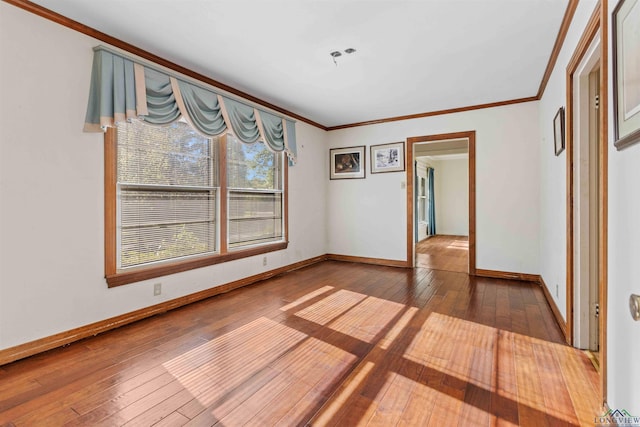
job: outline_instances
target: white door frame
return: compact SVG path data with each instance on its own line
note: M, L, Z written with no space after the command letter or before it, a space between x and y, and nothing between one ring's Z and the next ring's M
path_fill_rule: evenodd
M589 91L589 74L600 64L601 50L600 37L598 33L592 42L575 72L574 85L574 148L573 152L574 178L574 242L573 246L574 298L574 324L573 343L574 347L588 349L590 344L590 297L589 279L590 275L589 248L589 164L595 160L589 158L589 110L590 106Z

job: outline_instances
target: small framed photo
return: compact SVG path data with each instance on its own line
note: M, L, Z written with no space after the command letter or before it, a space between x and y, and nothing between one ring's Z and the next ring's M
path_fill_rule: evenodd
M371 173L396 172L405 171L404 142L397 142L395 143L391 143L371 146Z
M560 107L554 118L553 122L554 132L554 137L555 155L558 156L565 148L565 126L564 107Z
M365 178L365 146L355 146L357 147L338 148L330 149L330 179L352 179Z
M612 13L612 45L614 129L615 147L619 150L636 143L640 142L640 0L620 0Z

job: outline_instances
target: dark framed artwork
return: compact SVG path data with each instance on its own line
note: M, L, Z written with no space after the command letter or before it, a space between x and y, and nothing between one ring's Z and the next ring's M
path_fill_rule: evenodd
M371 166L371 173L395 172L404 171L405 167L404 141L400 142L376 145L371 146L371 158L370 162Z
M558 156L565 148L565 120L564 107L560 107L554 118L553 122L554 136L554 147L555 155Z
M620 0L612 13L613 96L614 104L614 134L615 140L614 144L619 151L630 145L640 142L640 0Z
M365 178L365 146L357 146L355 147L351 147L330 149L330 179L352 179Z

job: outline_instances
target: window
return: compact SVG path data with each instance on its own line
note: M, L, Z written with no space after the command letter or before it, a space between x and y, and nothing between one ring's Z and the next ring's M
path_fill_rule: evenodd
M106 274L109 286L115 286L244 257L286 248L286 187L284 154L271 152L263 143L245 144L230 136L204 137L183 120L161 127L134 120L109 130L105 138Z
M117 125L117 186L119 219L118 224L118 269L187 256L216 252L216 218L218 186L217 165L217 141L200 136L185 123L176 122L166 127L149 126L137 121Z
M427 222L426 209L427 204L426 187L426 178L424 177L418 176L418 221L425 223Z
M282 156L269 151L263 143L244 144L230 137L227 142L228 210L228 222L229 248L236 248L261 243L276 241L282 239L283 200L282 181Z

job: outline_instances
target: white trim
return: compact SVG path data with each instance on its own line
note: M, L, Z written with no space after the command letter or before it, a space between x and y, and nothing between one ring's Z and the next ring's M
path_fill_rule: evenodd
M574 286L574 311L572 320L574 325L573 346L585 349L589 349L589 323L590 309L589 286L589 242L587 237L589 233L589 215L587 206L582 206L589 196L589 153L589 75L599 63L601 54L600 34L597 34L574 73L574 128L573 162L574 166L574 238L573 252L574 265L566 268L573 268Z

